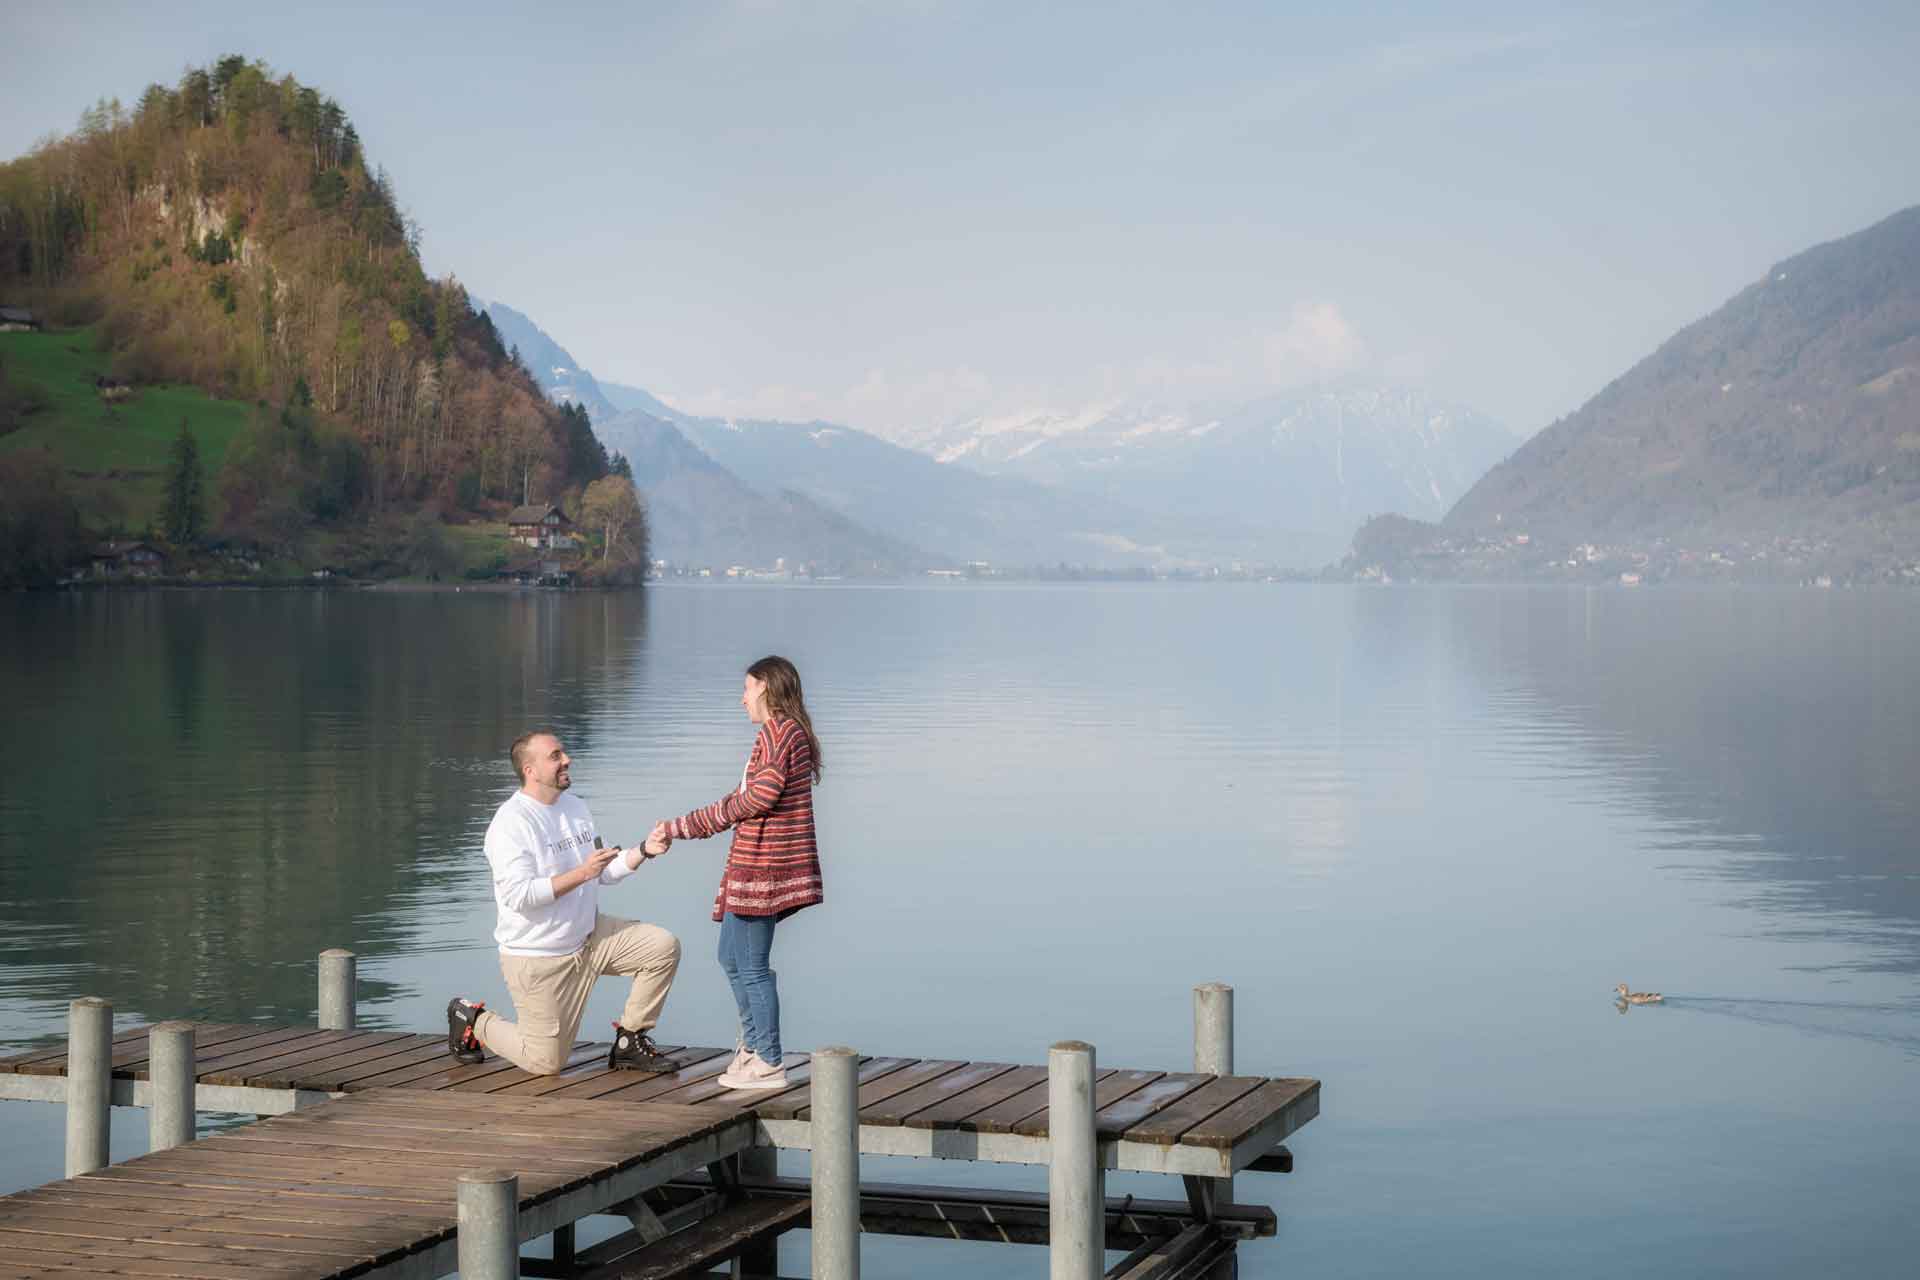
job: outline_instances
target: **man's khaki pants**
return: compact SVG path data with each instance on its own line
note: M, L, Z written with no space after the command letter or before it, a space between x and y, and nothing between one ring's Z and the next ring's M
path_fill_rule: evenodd
M677 969L681 951L679 940L664 928L600 913L584 946L572 955L548 957L501 954L501 966L519 1021L511 1022L490 1010L482 1013L474 1026L482 1045L530 1073L552 1076L564 1068L595 980L606 975L630 976L634 979L620 1022L628 1030L646 1030L655 1026Z

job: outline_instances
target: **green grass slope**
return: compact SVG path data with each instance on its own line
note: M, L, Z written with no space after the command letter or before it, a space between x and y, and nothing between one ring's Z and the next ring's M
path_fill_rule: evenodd
M159 518L170 449L184 421L197 438L208 494L212 493L228 447L245 426L252 408L243 402L214 400L195 388L179 386L140 386L118 404L105 401L96 390L95 380L109 371L109 356L98 348L90 328L56 332L0 333L0 368L10 386L36 389L44 403L26 415L19 428L0 435L0 453L45 449L67 470L88 527L138 532Z

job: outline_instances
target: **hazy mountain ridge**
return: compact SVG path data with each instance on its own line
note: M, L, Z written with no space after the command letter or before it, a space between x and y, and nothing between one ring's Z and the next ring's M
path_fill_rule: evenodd
M626 457L649 508L654 555L677 565L721 569L734 565L765 568L784 558L789 568L810 564L823 573L893 573L947 563L943 556L869 530L785 485L754 488L693 443L676 424L638 411L628 411L595 428L605 447Z
M1920 546L1920 245L1920 208L1909 208L1867 229L1788 258L1713 313L1680 331L1575 412L1544 430L1474 486L1445 518L1448 528L1459 531L1526 525L1555 535L1586 538L1748 538L1784 536Z
M518 351L527 370L556 402L583 404L594 423L612 417L618 411L592 374L581 366L574 356L523 313L495 300L482 305L506 347Z
M866 432L836 424L692 419L680 424L687 436L723 465L759 487L788 484L862 524L924 547L938 548L959 560L984 560L1000 566L1036 567L1062 563L1107 568L1192 564L1219 558L1254 557L1251 531L1235 530L1228 535L1195 532L1191 523L1151 515L1101 497L1058 490L1014 477L992 476L949 465Z
M1185 523L1193 532L1216 535L1236 527L1251 536L1244 554L1251 557L1291 545L1301 563L1338 556L1357 526L1370 516L1388 512L1437 521L1482 472L1513 449L1517 438L1485 416L1405 388L1348 385L1287 394L1238 405L1183 408L1148 402L1109 399L1073 412L1040 412L971 419L938 429L914 428L891 436L943 462L1087 494Z

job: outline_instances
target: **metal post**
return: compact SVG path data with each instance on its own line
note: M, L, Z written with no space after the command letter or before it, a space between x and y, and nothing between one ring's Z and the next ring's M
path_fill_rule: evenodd
M1231 985L1216 982L1197 985L1193 990L1194 1028L1194 1072L1224 1076L1233 1074L1234 1065L1234 993ZM1215 1205L1233 1204L1233 1179L1229 1178L1211 1179Z
M502 1170L485 1170L462 1173L457 1180L457 1243L458 1271L463 1280L516 1280L519 1275L518 1184L517 1174Z
M196 1113L196 1052L194 1027L191 1022L169 1021L153 1026L149 1032L149 1057L152 1103L150 1114L150 1150L157 1151L186 1144L194 1140Z
M113 1005L103 998L85 997L70 1002L65 1176L74 1178L109 1165L112 1034Z
M356 1023L355 994L357 970L356 954L339 948L321 952L319 959L318 1025L324 1030L354 1030Z
M1049 1203L1050 1274L1053 1280L1100 1280L1104 1272L1104 1193L1094 1125L1093 1093L1095 1069L1095 1047L1077 1040L1052 1044L1049 1053L1048 1125L1050 1142Z
M852 1048L832 1046L816 1050L811 1059L811 1212L812 1276L819 1280L859 1280L860 1184L858 1147L857 1056Z

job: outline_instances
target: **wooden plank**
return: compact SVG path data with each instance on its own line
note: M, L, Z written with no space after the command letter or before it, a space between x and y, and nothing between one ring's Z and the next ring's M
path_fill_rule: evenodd
M332 1073L329 1092L357 1093L366 1089L400 1087L408 1080L442 1071L457 1063L445 1048L445 1037L435 1037L438 1043L437 1052L429 1053L424 1046L418 1057L412 1054L397 1057L390 1063L376 1061L339 1069Z
M963 1092L957 1093L936 1104L914 1112L905 1119L906 1127L920 1129L970 1129L969 1118L1046 1080L1047 1068L1034 1066L1016 1066L1010 1070L977 1083Z
M121 1256L109 1260L97 1258L76 1258L66 1253L43 1248L37 1249L9 1243L3 1253L11 1262L32 1264L45 1269L28 1274L58 1276L64 1279L80 1274L159 1276L211 1280L248 1280L265 1275L293 1275L299 1272L282 1268L257 1268L244 1264L226 1265L173 1261L143 1257Z
M1048 1105L1047 1069L1041 1066L1038 1082L1021 1092L970 1117L969 1131L985 1133L1012 1133L1015 1127L1033 1117L1043 1115ZM1112 1069L1097 1069L1095 1075L1095 1106L1119 1087L1138 1088L1158 1077L1159 1073L1143 1072L1124 1072Z
M1157 1090L1154 1097L1165 1103L1211 1076L1193 1076L1189 1085L1181 1086L1177 1077L1174 1085L1163 1084L1170 1078L1162 1073L1132 1070L1117 1070L1095 1082L1094 1099L1096 1134L1101 1133L1102 1113L1113 1107L1132 1100L1149 1089ZM1043 1106L1041 1110L1015 1124L1010 1131L1023 1136L1048 1136L1048 1116L1045 1106L1045 1086L1041 1090Z
M1217 1077L1200 1073L1169 1073L1109 1104L1103 1104L1096 1098L1095 1128L1097 1137L1103 1140L1118 1138L1132 1128L1180 1099L1214 1081Z
M551 1091L533 1088L541 1082L555 1080L554 1076L535 1075L516 1067L507 1072L479 1079L463 1081L449 1087L445 1092L505 1092L518 1088L528 1092L541 1093ZM601 1076L621 1075L630 1080L654 1078L658 1073L646 1073L627 1068L611 1068L606 1065L609 1051L609 1045L580 1042L574 1046L560 1075L566 1075L582 1067L597 1065ZM672 1062L677 1054L693 1054L695 1058L704 1058L717 1051L704 1049L690 1050L677 1046L657 1046L663 1057ZM567 1084L580 1082L578 1077L553 1088L564 1088Z
M243 1041L256 1036L289 1033L290 1028L264 1028L260 1025L238 1024L212 1024L204 1033L201 1024L194 1024L196 1065L214 1052L224 1052ZM139 1044L115 1054L113 1066L115 1076L142 1079L149 1078L151 1039L143 1039Z
M725 1068L732 1055L726 1051L706 1048L684 1052L700 1056L674 1072L641 1074L619 1070L608 1070L572 1081L548 1095L553 1097L588 1099L616 1093L631 1101L645 1101L716 1076ZM669 1058L676 1063L683 1060L678 1054Z
M86 1222L110 1221L121 1226L155 1229L203 1229L280 1238L331 1241L344 1247L373 1242L378 1236L371 1219L312 1221L274 1216L267 1204L244 1209L232 1206L213 1208L180 1201L140 1200L113 1203L94 1198L77 1198L19 1193L0 1203L0 1222L9 1220L29 1208L41 1219ZM385 1234L410 1241L418 1235L417 1219L392 1219Z
M213 1056L196 1060L196 1071L201 1084L252 1085L255 1076L269 1071L286 1061L302 1058L314 1049L330 1047L360 1040L360 1033L337 1030L326 1030L290 1036L278 1043L256 1045L228 1053L222 1045Z
M1228 1106L1253 1092L1266 1082L1263 1077L1217 1077L1182 1097L1176 1102L1126 1129L1123 1136L1126 1140L1168 1146L1178 1143L1182 1134Z
M403 1087L428 1092L446 1089L453 1085L515 1069L512 1063L503 1058L491 1057L480 1063L464 1065L448 1055L437 1063L408 1066L375 1074L342 1084L342 1091Z
M728 1106L737 1111L745 1101L744 1095L785 1092L788 1090L735 1091L720 1083L718 1073L711 1078L657 1097L653 1100L663 1104L680 1105L694 1105L706 1103ZM810 1076L810 1054L785 1054L783 1066L794 1084L804 1083Z
M961 1068L909 1089L861 1110L861 1123L877 1125L902 1125L916 1112L949 1100L980 1084L986 1083L1013 1070L1015 1064L983 1062L967 1064Z
M618 1132L621 1136L666 1144L666 1149L740 1125L741 1117L730 1109L707 1106L666 1106L648 1102L630 1102L617 1098L582 1100L562 1097L516 1098L500 1095L481 1097L449 1093L415 1094L402 1089L329 1102L326 1107L343 1108L365 1096L369 1105L386 1108L385 1114L408 1114L436 1108L449 1113L483 1117L490 1120L525 1118L552 1128L583 1120L601 1133ZM325 1107L294 1114L318 1114Z
M753 1105L751 1109L757 1116L769 1119L796 1119L809 1106L811 1090L810 1081L805 1087L775 1095ZM856 1083L864 1087L868 1083L913 1066L921 1060L913 1058L880 1057L863 1060L856 1073Z
M899 1094L969 1065L963 1060L919 1060L898 1070L876 1077L860 1085L856 1097L856 1105L864 1124L867 1110ZM811 1107L802 1108L794 1118L811 1119Z
M1318 1080L1302 1078L1281 1078L1267 1081L1251 1094L1195 1125L1180 1137L1182 1144L1229 1151L1273 1117L1321 1088Z
M445 1053L445 1038L405 1033L368 1033L382 1037L351 1049L344 1044L330 1049L320 1049L300 1059L279 1063L253 1078L256 1087L302 1088L328 1092L336 1091L335 1082L340 1072L372 1062L385 1062L388 1069L423 1059L434 1050Z
M214 1046L212 1053L203 1055L196 1050L196 1073L205 1082L209 1072L218 1073L233 1065L279 1055L310 1041L341 1033L299 1029L261 1031Z
M750 1200L727 1207L687 1228L621 1258L611 1269L623 1280L674 1280L703 1274L718 1263L731 1259L765 1238L805 1225L810 1213L810 1201L784 1198Z
M367 1212L364 1200L354 1197L331 1198L322 1196L280 1199L265 1203L253 1192L202 1186L186 1187L161 1183L115 1179L96 1179L89 1177L67 1180L27 1194L56 1194L75 1203L96 1204L109 1213L121 1202L157 1208L164 1204L212 1210L265 1214L277 1219L290 1217L300 1221L329 1222L348 1211ZM377 1207L382 1218L425 1222L443 1220L444 1210L430 1206L390 1202Z
M374 1117L299 1116L292 1112L273 1128L256 1127L235 1131L267 1139L353 1146L358 1141L411 1144L414 1149L439 1148L447 1138L495 1143L507 1147L523 1143L552 1144L563 1142L595 1149L629 1148L640 1135L610 1120L597 1121L559 1117L543 1119L506 1116L480 1118L399 1116L390 1120Z
M276 1055L256 1060L245 1068L245 1083L254 1087L293 1087L284 1072L345 1052L375 1048L395 1041L411 1038L405 1034L389 1031L346 1032L323 1033L335 1038L288 1049ZM146 1076L143 1068L139 1076ZM240 1069L230 1066L229 1070Z
M0 1222L0 1232L14 1233L14 1238L40 1236L91 1241L82 1252L113 1257L120 1245L180 1246L179 1252L189 1257L203 1257L201 1250L216 1251L208 1261L247 1260L245 1254L256 1252L274 1255L292 1255L295 1260L330 1261L336 1266L348 1266L367 1260L370 1254L354 1242L330 1243L303 1239L287 1239L211 1230L181 1239L179 1223L171 1221L156 1229L134 1225L126 1221L96 1219L77 1222L36 1213ZM19 1240L28 1247L37 1247L33 1239ZM283 1261L281 1257L265 1259L271 1262Z
M405 1152L388 1146L346 1142L329 1143L273 1141L260 1137L225 1135L218 1145L207 1149L247 1157L280 1157L292 1160L326 1161L355 1170L378 1170L388 1166L417 1171L451 1167L423 1157L419 1147ZM430 1154L435 1157L466 1158L469 1164L506 1164L524 1172L541 1172L557 1176L604 1171L628 1154L628 1150L604 1149L605 1153L583 1154L579 1142L551 1143L544 1149L527 1139L517 1144L496 1140L455 1145L436 1143Z
M208 1267L245 1269L240 1274L294 1275L313 1271L311 1264L303 1267L298 1257L262 1257L255 1251L162 1242L106 1240L86 1236L17 1231L0 1227L0 1253L30 1249L69 1255L90 1265L118 1271L128 1262L141 1261L161 1264L146 1273L188 1276L218 1273L203 1270ZM351 1264L355 1258L344 1258L342 1263Z
M488 1091L518 1095L540 1096L576 1082L586 1074L609 1072L606 1065L607 1049L603 1045L585 1044L573 1049L561 1072L551 1076L529 1076L524 1079L507 1081L503 1078L496 1088ZM669 1054L670 1058L681 1060L688 1051L683 1051L679 1054ZM697 1060L689 1057L686 1062Z
M0 1059L0 1074L63 1074L68 1049L63 1032L59 1044L22 1052ZM144 1040L149 1028L146 1023L113 1034L110 1044L117 1051L121 1046L136 1040ZM62 1064L60 1071L22 1071L24 1067L41 1065L56 1060Z
M144 1063L148 1057L147 1037L151 1027L145 1024L113 1036L111 1060L116 1071L133 1064ZM57 1049L44 1050L14 1060L17 1065L14 1073L34 1075L65 1075L67 1049L63 1046ZM196 1024L196 1045L203 1043L211 1045L234 1040L241 1037L284 1028L266 1028L241 1024Z
M240 1192L257 1197L262 1188L262 1177L235 1172L223 1173L177 1167L159 1168L132 1162L98 1171L87 1177L117 1183L138 1184L143 1188L165 1186L181 1189L207 1189ZM310 1188L303 1184L293 1185L282 1177L274 1183L286 1196L307 1195L375 1202L386 1209L422 1206L440 1209L455 1203L453 1186L442 1189L417 1185L403 1189L366 1187L342 1183Z

